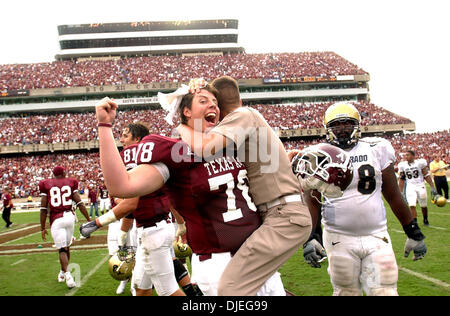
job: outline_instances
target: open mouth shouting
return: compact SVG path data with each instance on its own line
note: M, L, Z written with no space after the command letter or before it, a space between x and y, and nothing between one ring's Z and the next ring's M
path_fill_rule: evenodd
M207 124L206 123L206 127L213 127L217 125L219 118L219 117L218 113L214 111L215 112L210 112L205 114L204 118Z

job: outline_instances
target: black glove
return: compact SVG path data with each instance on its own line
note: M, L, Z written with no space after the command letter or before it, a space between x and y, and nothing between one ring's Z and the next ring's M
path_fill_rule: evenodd
M308 263L311 267L315 268L319 268L321 267L320 262L321 262L326 259L326 253L324 248L323 247L317 240L313 239L305 244L303 250L303 255L306 263Z
M410 224L402 226L408 238L406 241L404 249L404 257L408 257L411 250L413 250L414 254L413 257L413 261L415 261L424 258L427 251L427 248L424 242L425 237L420 230L418 226L416 221L413 220Z
M430 192L431 194L432 199L434 199L438 193L436 190L437 189L431 188Z
M416 221L412 220L409 224L405 225L403 225L403 228L408 238L412 239L416 241L420 241L424 239L425 239L425 237L422 233Z

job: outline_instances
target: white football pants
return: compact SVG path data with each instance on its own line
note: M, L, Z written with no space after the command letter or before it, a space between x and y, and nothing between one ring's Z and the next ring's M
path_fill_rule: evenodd
M387 231L367 236L352 236L328 232L325 227L323 234L323 240L329 262L329 266L328 271L334 291L333 296L358 296L362 295L362 289L368 296L394 296L398 295L397 291L398 269L392 246L390 237Z

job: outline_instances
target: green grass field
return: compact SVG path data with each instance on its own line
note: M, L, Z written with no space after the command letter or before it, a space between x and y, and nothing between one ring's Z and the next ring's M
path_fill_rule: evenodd
M16 255L0 255L0 296L28 295L61 296L65 295L86 296L105 296L114 295L118 282L110 277L108 273L108 253L107 248L93 250L71 250L71 262L79 271L78 281L82 286L69 290L64 283L57 283L56 278L60 268L57 252L51 253L40 253ZM424 260L413 262L411 253L409 258L403 258L403 248L406 238L401 226L387 206L388 226L399 268L398 291L400 295L417 296L450 296L450 203L443 208L438 208L429 202L429 213L430 227L423 227L420 209L418 218L420 227L425 235L428 252ZM332 294L332 289L327 271L327 262L325 261L320 269L313 269L303 261L302 251L298 251L280 270L285 287L297 296L328 296ZM11 229L17 229L28 223L39 223L39 212L31 213L12 214L12 220L16 225ZM9 245L30 244L42 243L40 233L35 233L7 244ZM78 223L75 230L75 237L79 238ZM128 283L124 296L130 295ZM107 234L105 229L95 234ZM6 229L2 227L0 233L4 233ZM410 273L419 273L414 276ZM83 217L78 213L79 219ZM51 236L47 239L51 242ZM73 273L77 273L76 268Z

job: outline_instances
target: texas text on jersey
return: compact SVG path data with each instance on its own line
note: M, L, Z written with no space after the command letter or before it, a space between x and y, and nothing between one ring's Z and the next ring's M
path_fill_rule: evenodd
M145 227L153 225L162 220L166 220L169 218L170 206L170 202L165 186L155 192L139 198L138 206L128 218L135 218L137 227ZM125 147L120 154L127 170L130 170L137 166L137 150L140 146L137 144L132 144L132 145Z
M208 162L202 161L191 153L190 148L180 140L157 135L150 135L145 137L139 145L138 156L138 164L149 163L162 163L169 169L170 177L166 184L170 193L171 200L175 208L186 221L188 242L194 253L201 255L206 254L228 252L235 253L250 234L261 225L261 220L249 195L247 172L244 165L236 158L227 156L217 158Z
M348 151L354 170L354 174L352 182L341 197L326 200L323 210L323 217L322 221L327 227L330 232L349 234L356 236L370 235L375 234L386 229L386 212L381 195L382 181L382 171L395 161L395 152L391 144L387 141L381 138L374 137L361 139L352 149Z
M48 199L48 204L50 211L50 223L52 224L54 220L63 216L65 211L72 211L72 206L73 194L78 191L78 180L71 178L53 178L49 179L40 181L39 185L40 195L45 195Z

